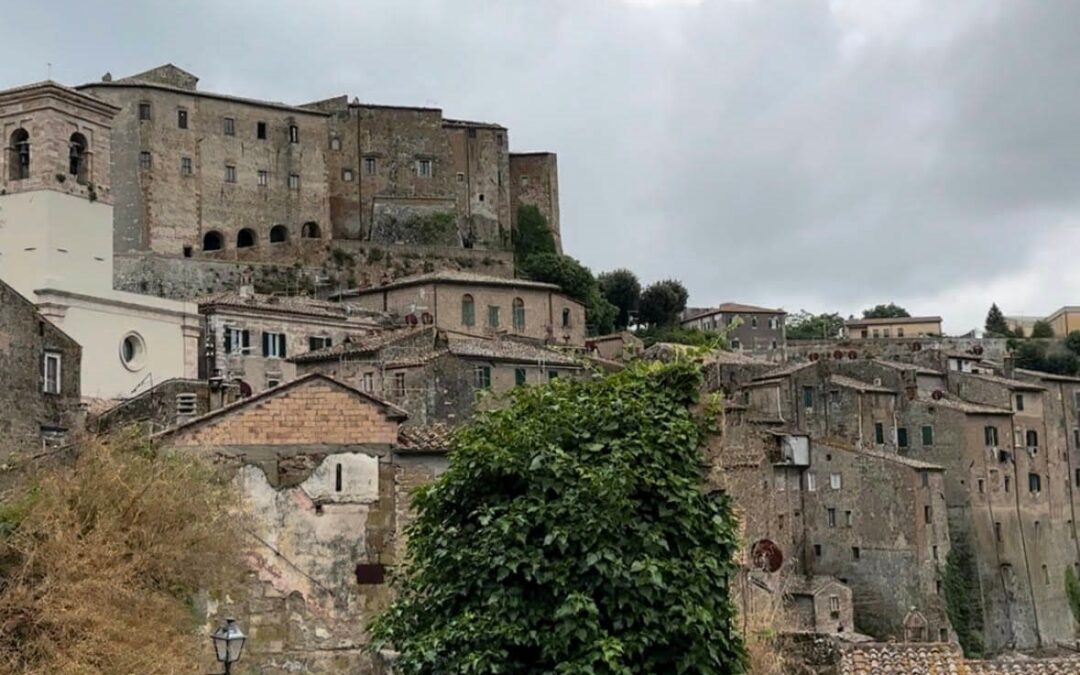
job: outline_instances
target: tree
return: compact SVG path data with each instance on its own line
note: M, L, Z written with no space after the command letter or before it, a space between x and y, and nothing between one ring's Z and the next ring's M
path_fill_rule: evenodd
M1048 322L1044 320L1039 320L1034 323L1032 328L1031 337L1040 339L1053 338L1054 336L1052 325Z
M1075 354L1080 355L1080 331L1071 331L1066 337L1064 341L1065 347Z
M977 658L983 654L984 646L981 632L983 628L981 598L978 585L974 558L966 536L960 533L955 536L946 561L946 567L943 582L947 614L966 657Z
M671 326L677 322L680 314L685 308L688 298L688 292L681 282L669 279L653 283L642 292L640 303L640 319L642 323L651 326Z
M729 581L736 574L737 526L727 497L703 493L700 448L704 430L687 407L697 398L701 380L698 366L684 360L667 365L639 363L608 377L516 389L507 409L485 413L455 436L448 471L414 497L415 519L408 532L408 559L395 602L372 626L373 649L392 645L400 654L394 669L403 675L426 673L693 673L712 675L744 672L745 654L736 626Z
M589 293L586 303L586 319L589 336L604 335L614 332L616 328L616 321L620 310L603 295L598 287L594 287Z
M798 340L803 339L825 339L838 337L842 332L844 325L844 319L837 313L812 314L805 311L801 311L788 318L785 328L785 334L788 339Z
M627 269L617 269L610 272L601 273L598 277L600 290L606 299L617 308L618 313L614 323L617 329L626 329L629 325L630 315L638 310L641 293L641 286L635 274Z
M985 331L989 336L1000 337L1005 337L1010 336L1011 332L1003 314L994 302L989 310L985 322Z
M245 575L243 519L235 517L239 502L234 488L221 479L214 469L191 457L159 456L144 438L128 434L105 442L91 440L77 444L75 461L38 468L33 487L24 487L19 495L0 504L0 673L117 673L204 672L191 641L201 622L191 606L200 588L213 595L240 590Z
M1065 585L1066 597L1075 623L1080 625L1080 581L1071 565L1065 566Z
M521 205L517 211L517 225L513 235L514 258L516 266L520 266L526 259L535 254L542 253L549 253L553 254L557 252L554 237L546 219L537 206L533 205Z
M911 317L906 309L893 303L886 304L880 304L870 309L863 311L863 318L867 319L880 318L892 318Z
M590 291L597 285L591 270L572 257L555 253L538 253L528 257L522 264L521 271L525 277L532 280L556 284L568 295L582 302L587 302Z

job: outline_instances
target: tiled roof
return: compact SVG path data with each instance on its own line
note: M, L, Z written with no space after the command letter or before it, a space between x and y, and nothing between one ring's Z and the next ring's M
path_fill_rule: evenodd
M403 426L399 432L399 443L402 450L419 451L441 451L448 450L455 428L442 423L435 423L421 426Z
M990 414L1011 415L1013 411L1006 409L972 402L948 395L940 399L934 399L930 396L920 394L917 400L921 403L938 406L972 414Z
M966 661L968 675L1080 675L1080 658L1075 657L1038 659L1032 658L1000 659L991 661Z
M344 357L361 355L374 353L383 348L405 339L427 332L431 333L433 349L434 345L435 329L431 327L417 327L397 330L390 330L350 340L322 349L292 356L288 360L295 363L314 362L338 359Z
M462 357L534 363L543 363L547 365L578 366L578 362L574 358L545 347L511 339L490 339L454 334L447 334L447 343L450 353Z
M1057 374L1018 368L1015 372L1028 376L1037 378L1048 381L1057 382L1080 383L1080 377Z
M805 362L794 362L763 374L753 379L762 380L774 379L788 376L806 368L813 366L815 362L807 361Z
M922 375L941 376L945 374L940 371L916 364L898 361L879 358L874 358L873 362L893 369L906 370L915 369L918 375Z
M940 465L915 459L910 457L891 452L870 448L862 448L850 451L861 454L904 465L914 469L923 470L937 470L944 471L944 467Z
M728 302L720 304L716 307L706 309L690 315L681 321L685 322L690 321L695 319L720 313L753 313L776 314L787 314L784 310L777 308L769 308L739 303Z
M868 383L846 376L835 374L830 377L830 382L836 385L867 393L875 393L896 395L896 391L881 386Z
M917 673L924 675L966 675L967 673L959 647L948 643L866 643L850 646L841 656L840 675L910 675Z
M281 296L255 293L243 294L238 291L223 291L198 298L195 302L199 305L200 312L205 313L204 308L221 307L251 308L265 311L342 319L352 316L364 316L377 317L381 313L371 310L356 308L342 303L325 301L305 296Z
M943 319L939 316L915 316L913 317L873 318L855 319L850 319L845 321L845 325L850 327L882 325L908 324L917 323L940 323Z
M356 297L391 289L431 283L443 283L466 284L541 289L545 290L560 291L560 287L554 284L521 279L499 277L459 271L446 270L400 278L385 284L359 289L347 290L338 295L345 297Z
M1011 389L1031 391L1045 391L1044 387L1033 383L989 374L964 373L963 376L967 377L976 378L995 383L1005 386Z

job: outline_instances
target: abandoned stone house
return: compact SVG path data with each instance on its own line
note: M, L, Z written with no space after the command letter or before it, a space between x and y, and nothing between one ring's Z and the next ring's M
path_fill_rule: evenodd
M694 328L708 332L726 332L731 348L736 351L771 352L780 352L786 344L785 329L786 312L780 309L774 309L738 303L724 303L714 308L699 308L687 310L679 325L685 328Z
M615 333L587 338L586 343L586 352L591 355L603 359L613 361L627 361L642 355L645 350L643 341L630 331L620 331Z
M6 413L0 419L0 464L16 466L47 447L66 444L80 423L81 415L80 365L82 349L73 339L50 322L33 303L0 280L0 404Z
M431 325L443 330L478 336L506 335L527 338L550 344L584 347L586 331L585 308L583 304L563 293L557 285L527 280L502 278L455 271L442 271L408 277L373 287L349 291L333 296L369 310L387 312L411 325Z
M507 249L516 206L530 204L543 211L558 241L559 225L556 155L549 153L511 154L508 129L498 124L447 119L438 108L364 104L343 96L297 106L201 91L196 76L170 64L128 77L85 84L76 89L120 108L113 131L113 183L117 198L116 251L149 251L168 256L238 256L246 260L269 260L272 248L328 240Z
M237 291L224 291L198 299L199 312L203 318L203 371L205 377L219 383L238 383L242 391L247 394L274 387L296 377L296 368L289 356L321 350L352 338L360 338L390 326L382 312L370 311L346 303L322 301L307 297L257 294L252 286L244 285Z
M483 338L453 333L433 327L415 327L353 340L321 350L291 357L299 375L321 373L364 391L373 393L405 409L410 415L409 424L426 425L434 424L455 425L467 421L475 410L500 405L502 395L517 387L544 383L558 377L578 377L586 372L577 359L537 343L510 337Z
M368 623L392 598L388 578L403 559L404 529L410 519L410 490L431 480L446 468L445 436L413 429L411 435L400 428L407 414L390 403L319 374L310 374L191 420L155 437L159 447L208 458L230 472L251 517L249 546L251 567L248 584L221 600L207 599L201 609L210 628L226 616L235 616L249 633L245 666L272 675L300 672L329 674L374 672L370 654L366 652Z

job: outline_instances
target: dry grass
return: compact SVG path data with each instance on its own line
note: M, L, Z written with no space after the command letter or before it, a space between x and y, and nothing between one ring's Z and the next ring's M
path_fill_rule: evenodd
M49 467L38 473L34 485L0 506L0 672L27 674L154 674L203 672L198 663L210 648L206 637L196 633L199 621L191 603L198 589L217 590L239 586L243 568L241 525L234 521L236 498L210 467L190 458L158 456L143 437L127 434L104 441L92 439L81 442L75 463Z
M772 595L760 590L751 592L741 617L744 628L744 638L748 655L749 671L750 675L784 675L790 665L777 644L777 635L787 624L786 610L783 600L782 582Z

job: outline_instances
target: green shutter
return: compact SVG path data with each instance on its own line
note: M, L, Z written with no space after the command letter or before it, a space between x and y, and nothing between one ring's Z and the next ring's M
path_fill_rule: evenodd
M526 368L515 368L515 382L516 386L522 386L526 384Z
M922 444L925 446L933 446L933 427L928 425L922 427Z

